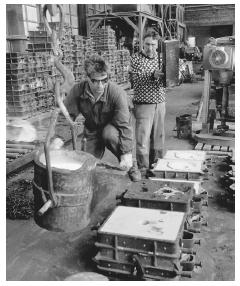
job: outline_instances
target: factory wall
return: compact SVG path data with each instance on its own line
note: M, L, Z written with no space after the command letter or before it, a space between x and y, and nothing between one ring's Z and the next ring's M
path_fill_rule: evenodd
M235 5L230 4L222 5L201 5L203 4L194 5L188 4L190 5L185 5L185 18L184 20L187 27L187 33L189 37L196 37L196 45L202 48L204 47L210 37L219 38L219 37L230 36L235 34Z
M235 21L235 5L192 5L189 7L190 5L186 5L185 10L185 23L190 26L203 26L224 25L233 25Z
M191 37L195 37L196 39L196 45L199 47L203 48L207 43L210 37L218 38L221 37L232 35L234 32L233 27L232 25L228 25L224 26L225 25L220 25L218 26L203 26L197 27L193 26L188 27L188 36Z

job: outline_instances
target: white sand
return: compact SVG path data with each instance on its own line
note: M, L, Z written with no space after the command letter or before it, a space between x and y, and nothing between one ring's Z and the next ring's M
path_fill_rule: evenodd
M159 240L175 241L177 237L184 218L184 213L180 212L140 208L120 206L115 208L112 214L100 228L98 232L103 233L119 234L136 237L149 238Z
M84 162L81 162L78 156L75 156L75 158L73 158L73 154L66 151L58 150L54 150L50 151L50 161L51 167L62 169L71 170L76 170L82 167L83 163ZM46 154L42 153L39 158L39 161L44 165L46 165L45 155Z
M198 160L202 161L206 160L206 153L205 151L193 150L167 150L166 155L165 153L164 159L179 159L194 160Z
M194 172L201 173L202 171L202 161L196 160L175 159L158 159L158 160L154 168L154 171L166 171L185 172Z

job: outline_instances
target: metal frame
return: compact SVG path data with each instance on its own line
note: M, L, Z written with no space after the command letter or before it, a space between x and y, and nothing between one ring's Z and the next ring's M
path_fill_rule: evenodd
M137 33L139 37L139 48L142 49L142 44L143 46L142 39L143 33L147 20L151 20L156 22L157 23L159 28L159 32L162 37L164 36L163 25L163 21L160 17L153 16L145 12L138 11L134 11L132 12L124 12L112 13L106 14L105 12L93 15L91 15L87 17L88 35L89 35L91 31L98 27L105 19L114 19L119 18L123 20L134 29Z
M168 4L170 5L163 5L163 10L164 28L165 28L168 35L166 33L166 36L170 39L178 39L179 31L179 30L181 27L184 31L184 39L182 40L185 40L186 34L186 25L183 23L184 19L184 7L180 5L174 4L175 5ZM174 12L175 16L173 18L172 16L172 12Z

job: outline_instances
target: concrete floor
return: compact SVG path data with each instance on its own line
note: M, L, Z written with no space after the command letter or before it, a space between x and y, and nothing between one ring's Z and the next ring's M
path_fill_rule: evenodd
M90 230L90 226L80 232L70 233L72 234L50 232L39 227L35 223L33 219L27 220L11 220L7 219L6 227L6 279L9 281L58 281L63 280L68 276L78 272L87 271L96 271L93 263L91 259L97 252L94 246L94 242L96 238L96 232ZM235 214L227 209L224 205L220 204L217 198L221 190L217 183L217 178L223 173L220 165L214 167L214 176L205 184L205 188L213 195L213 199L209 199L209 206L207 211L208 217L208 226L203 227L203 231L195 236L202 238L202 244L199 248L198 255L198 259L202 261L203 267L195 272L192 279L185 278L185 280L206 281L220 280L231 281L235 280ZM185 139L177 139L174 130L176 116L187 113L195 113L201 96L202 86L203 82L183 84L168 91L167 96L166 135L166 145L168 149L193 149L193 145ZM113 208L115 202L114 197L119 191L123 191L122 182L113 190L112 197L105 200L103 209L99 210L95 217L94 222L102 218L106 215L106 210ZM33 179L33 167L29 168L7 179L7 185L22 178ZM117 163L109 151L105 155L105 160L115 163Z

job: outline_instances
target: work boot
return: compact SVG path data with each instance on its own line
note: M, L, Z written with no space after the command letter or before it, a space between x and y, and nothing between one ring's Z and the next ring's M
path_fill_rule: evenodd
M142 178L147 178L147 176L148 168L144 167L140 167L142 168L139 168L139 170L141 174Z
M138 167L136 163L133 163L133 166L129 169L128 174L131 180L134 182L140 181L142 177L141 174L140 169L139 171Z
M149 162L150 168L154 167L152 165L156 163L157 163L158 159L160 159L164 158L165 155L167 150L164 148L160 148L162 149L150 149L149 158Z
M156 177L156 176L153 171L152 169L148 169L146 173L146 178L152 177Z

